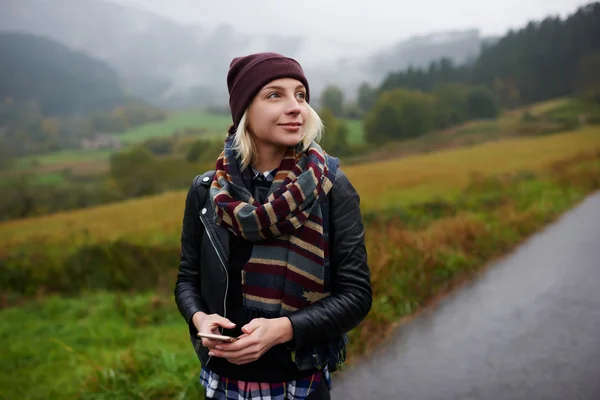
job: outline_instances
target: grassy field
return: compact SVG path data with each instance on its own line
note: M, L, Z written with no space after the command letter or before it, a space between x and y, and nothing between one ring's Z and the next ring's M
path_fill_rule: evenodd
M438 144L444 148L464 146L465 144L474 143L518 135L517 128L520 118L526 111L535 116L550 114L556 117L571 116L578 112L595 111L575 100L566 98L548 101L506 113L496 120L484 121L473 121L444 131L434 132L416 140L406 141L398 144L392 143L384 149L371 155L370 159L380 159L400 156L409 153L421 152ZM173 112L166 120L138 127L116 135L127 145L139 143L153 137L170 137L175 131L193 127L206 129L206 134L215 137L220 137L225 133L231 122L229 116L212 114L196 110ZM24 157L17 160L16 171L28 169L34 172L48 173L70 168L75 174L80 170L105 170L107 162L113 150L104 149L98 150L85 150L65 150L37 156ZM351 120L344 120L349 129L349 143L359 145L364 144L364 134L362 120ZM41 182L47 181L60 182L55 173L53 177L42 178ZM191 139L181 138L182 143ZM362 157L358 162L363 162Z
M108 160L112 151L108 149L90 150L82 150L64 150L52 153L36 156L30 156L17 159L16 167L20 169L25 169L33 167L54 165L59 164L79 162L83 161L85 162L104 161Z
M83 292L78 296L41 296L0 311L0 398L47 399L174 399L203 398L198 381L199 365L187 336L187 329L176 308L171 293L179 250L173 239L171 263L160 262L158 266L169 277L155 290L136 293ZM379 343L401 318L412 314L436 297L477 273L488 260L509 250L530 234L582 199L590 191L600 189L600 146L587 138L590 151L555 158L559 162L542 170L541 164L517 162L539 172L518 173L507 176L492 175L469 181L460 199L440 202L421 193L423 202L405 208L399 207L394 214L367 213L365 220L367 245L374 295L373 307L367 319L351 332L348 364ZM160 215L160 211L169 210L173 226L179 225L182 208L182 194L173 194L177 200L163 196L143 202L129 202L120 207L136 217L122 220L126 214L111 215L104 206L105 229L126 232L134 224ZM50 272L49 280L64 280L72 287L88 283L59 268ZM136 278L126 277L130 283L150 273L148 261L130 255ZM483 146L480 155L464 161L463 171L479 169L481 157L491 151ZM120 259L109 254L103 268L110 274L120 274L127 271L112 268ZM78 214L78 220L96 221L103 218L94 210ZM399 160L396 164L400 176L412 170L411 160ZM98 280L100 266L86 264L83 273ZM91 234L97 239L109 241L108 230L93 230ZM554 147L584 136L565 135ZM523 143L516 142L504 157L505 162ZM31 266L35 272L51 267L38 260L40 264ZM500 170L517 171L514 163L507 162ZM162 227L142 223L142 229L160 231ZM53 225L52 219L38 219L37 226ZM154 214L139 214L142 209L156 208ZM32 243L38 243L33 228L28 236ZM61 228L76 234L77 230L67 224ZM550 145L537 138L542 149L548 150ZM363 199L373 198L372 192L361 192ZM365 183L357 174L352 179L360 185ZM62 235L63 245L75 245ZM3 223L2 230L7 229L16 225ZM439 154L441 158L451 159L452 154ZM494 148L498 152L507 148Z
M557 108L562 107L572 102L572 99L566 98L559 98L540 103L535 105L531 107L527 107L526 109L520 111L525 111L525 110L529 111L532 115L536 116L540 116L552 110Z
M104 399L108 400L151 399L201 399L196 370L198 362L184 330L181 329L181 319L172 300L166 295L145 294L126 296L109 293L100 293L71 299L53 297L18 308L7 309L0 313L0 331L2 359L0 363L0 399ZM130 375L130 371L137 371L137 376Z
M365 144L364 138L363 121L361 120L349 120L343 120L347 125L349 129L349 135L348 140L350 144Z
M597 127L589 127L579 131L535 138L515 139L489 143L477 146L366 164L343 167L345 171L361 196L362 208L366 212L391 208L431 198L452 198L467 184L473 174L491 175L526 170L540 170L557 161L572 156L588 149L600 146L600 134ZM185 200L185 191L180 191L83 210L55 214L39 218L11 221L0 224L0 241L8 248L34 242L39 243L68 243L74 247L80 242L93 242L110 241L122 239L139 243L176 243L179 238L181 208ZM381 171L391 171L383 176Z
M65 183L66 179L64 174L61 172L47 172L43 173L38 173L27 178L28 184L35 185L41 184L52 185L59 185ZM0 185L3 185L14 180L18 180L22 179L21 175L17 173L11 174L4 174L0 175Z
M229 116L212 114L200 111L192 110L193 111L179 112L172 113L166 120L160 122L149 124L132 129L120 134L114 134L126 144L133 144L141 142L153 137L160 137L171 136L175 131L193 127L206 129L208 135L223 136L231 124L231 119Z
M185 112L176 112L170 115L166 120L141 126L119 134L113 134L127 144L135 144L153 137L160 137L171 136L176 130L194 127L207 129L207 134L218 136L225 133L230 123L230 117L198 111L187 111ZM16 169L25 169L35 167L54 165L69 164L80 162L106 162L114 151L110 149L89 150L79 149L63 150L37 156L30 156L17 159Z

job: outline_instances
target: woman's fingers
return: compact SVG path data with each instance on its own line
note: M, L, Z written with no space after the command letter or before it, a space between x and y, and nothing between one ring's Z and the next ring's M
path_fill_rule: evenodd
M238 365L254 361L260 357L260 353L256 352L242 353L233 355L233 354L226 353L216 350L211 350L212 355L216 357L226 358L230 362Z
M223 317L216 314L214 314L210 316L210 322L217 325L222 327L231 329L231 328L235 327L235 324L228 319Z
M215 334L220 334L218 327L232 328L236 325L228 319L221 316L217 314L212 314L207 316L203 319L199 329L197 330L200 332L207 332ZM210 349L214 349L215 346L223 342L215 339L202 338L202 345Z
M237 341L230 343L218 343L218 349L224 351L233 353L250 347L257 343L255 338L251 337L248 335L241 335Z
M233 343L219 343L215 349L210 351L216 356L226 358L229 360L238 360L247 358L250 359L257 359L261 353L261 345L251 338L247 338L246 340L239 340Z
M202 345L207 348L212 349L214 349L216 345L220 344L221 342L216 340L204 338L202 338Z

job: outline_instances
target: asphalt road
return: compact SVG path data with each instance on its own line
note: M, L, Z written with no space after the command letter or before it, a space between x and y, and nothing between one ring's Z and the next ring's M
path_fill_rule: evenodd
M419 316L396 332L392 341L357 366L333 377L332 399L462 399L559 400L600 399L600 193L597 193L563 216L560 220L526 242L511 255L490 266L489 270L474 282L453 294L433 310Z

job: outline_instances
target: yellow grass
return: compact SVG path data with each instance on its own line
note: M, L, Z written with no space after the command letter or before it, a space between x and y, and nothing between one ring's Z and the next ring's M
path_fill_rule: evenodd
M118 203L68 212L63 212L46 216L4 223L0 225L0 242L10 246L22 243L58 243L68 241L70 245L78 245L86 241L85 235L89 235L91 242L124 239L138 243L161 243L176 240L180 232L186 193L183 190L140 199L133 199Z
M574 100L571 98L565 97L550 100L510 110L504 112L500 119L505 120L510 120L515 121L520 119L525 112L529 112L533 116L540 116L545 113L551 110L564 105Z
M361 165L349 166L344 169L361 196L363 207L367 209L378 209L430 197L451 195L466 185L472 173L487 175L526 170L534 171L543 169L555 161L570 157L582 151L600 146L600 127L587 127L578 131L551 136L511 139L464 148Z
M559 98L539 103L528 108L532 116L538 116L553 109L557 108L566 104L573 100L569 98Z
M540 170L553 162L574 156L582 151L600 147L600 127L587 127L578 131L552 136L507 140L465 148L359 165L348 166L343 168L361 196L362 207L365 211L379 209L438 196L451 196L467 184L472 173L487 175L524 170ZM8 222L0 224L0 242L10 248L20 244L33 244L52 243L76 246L87 240L94 242L121 239L144 244L165 243L178 243L186 191L178 191L141 199L130 200L116 204L28 219Z

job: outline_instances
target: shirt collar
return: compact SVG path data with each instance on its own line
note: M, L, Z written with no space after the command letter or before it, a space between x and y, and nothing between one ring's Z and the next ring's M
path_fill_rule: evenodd
M273 181L276 173L278 169L270 170L272 171L261 172L252 167L253 177L253 179L263 179L269 182Z

